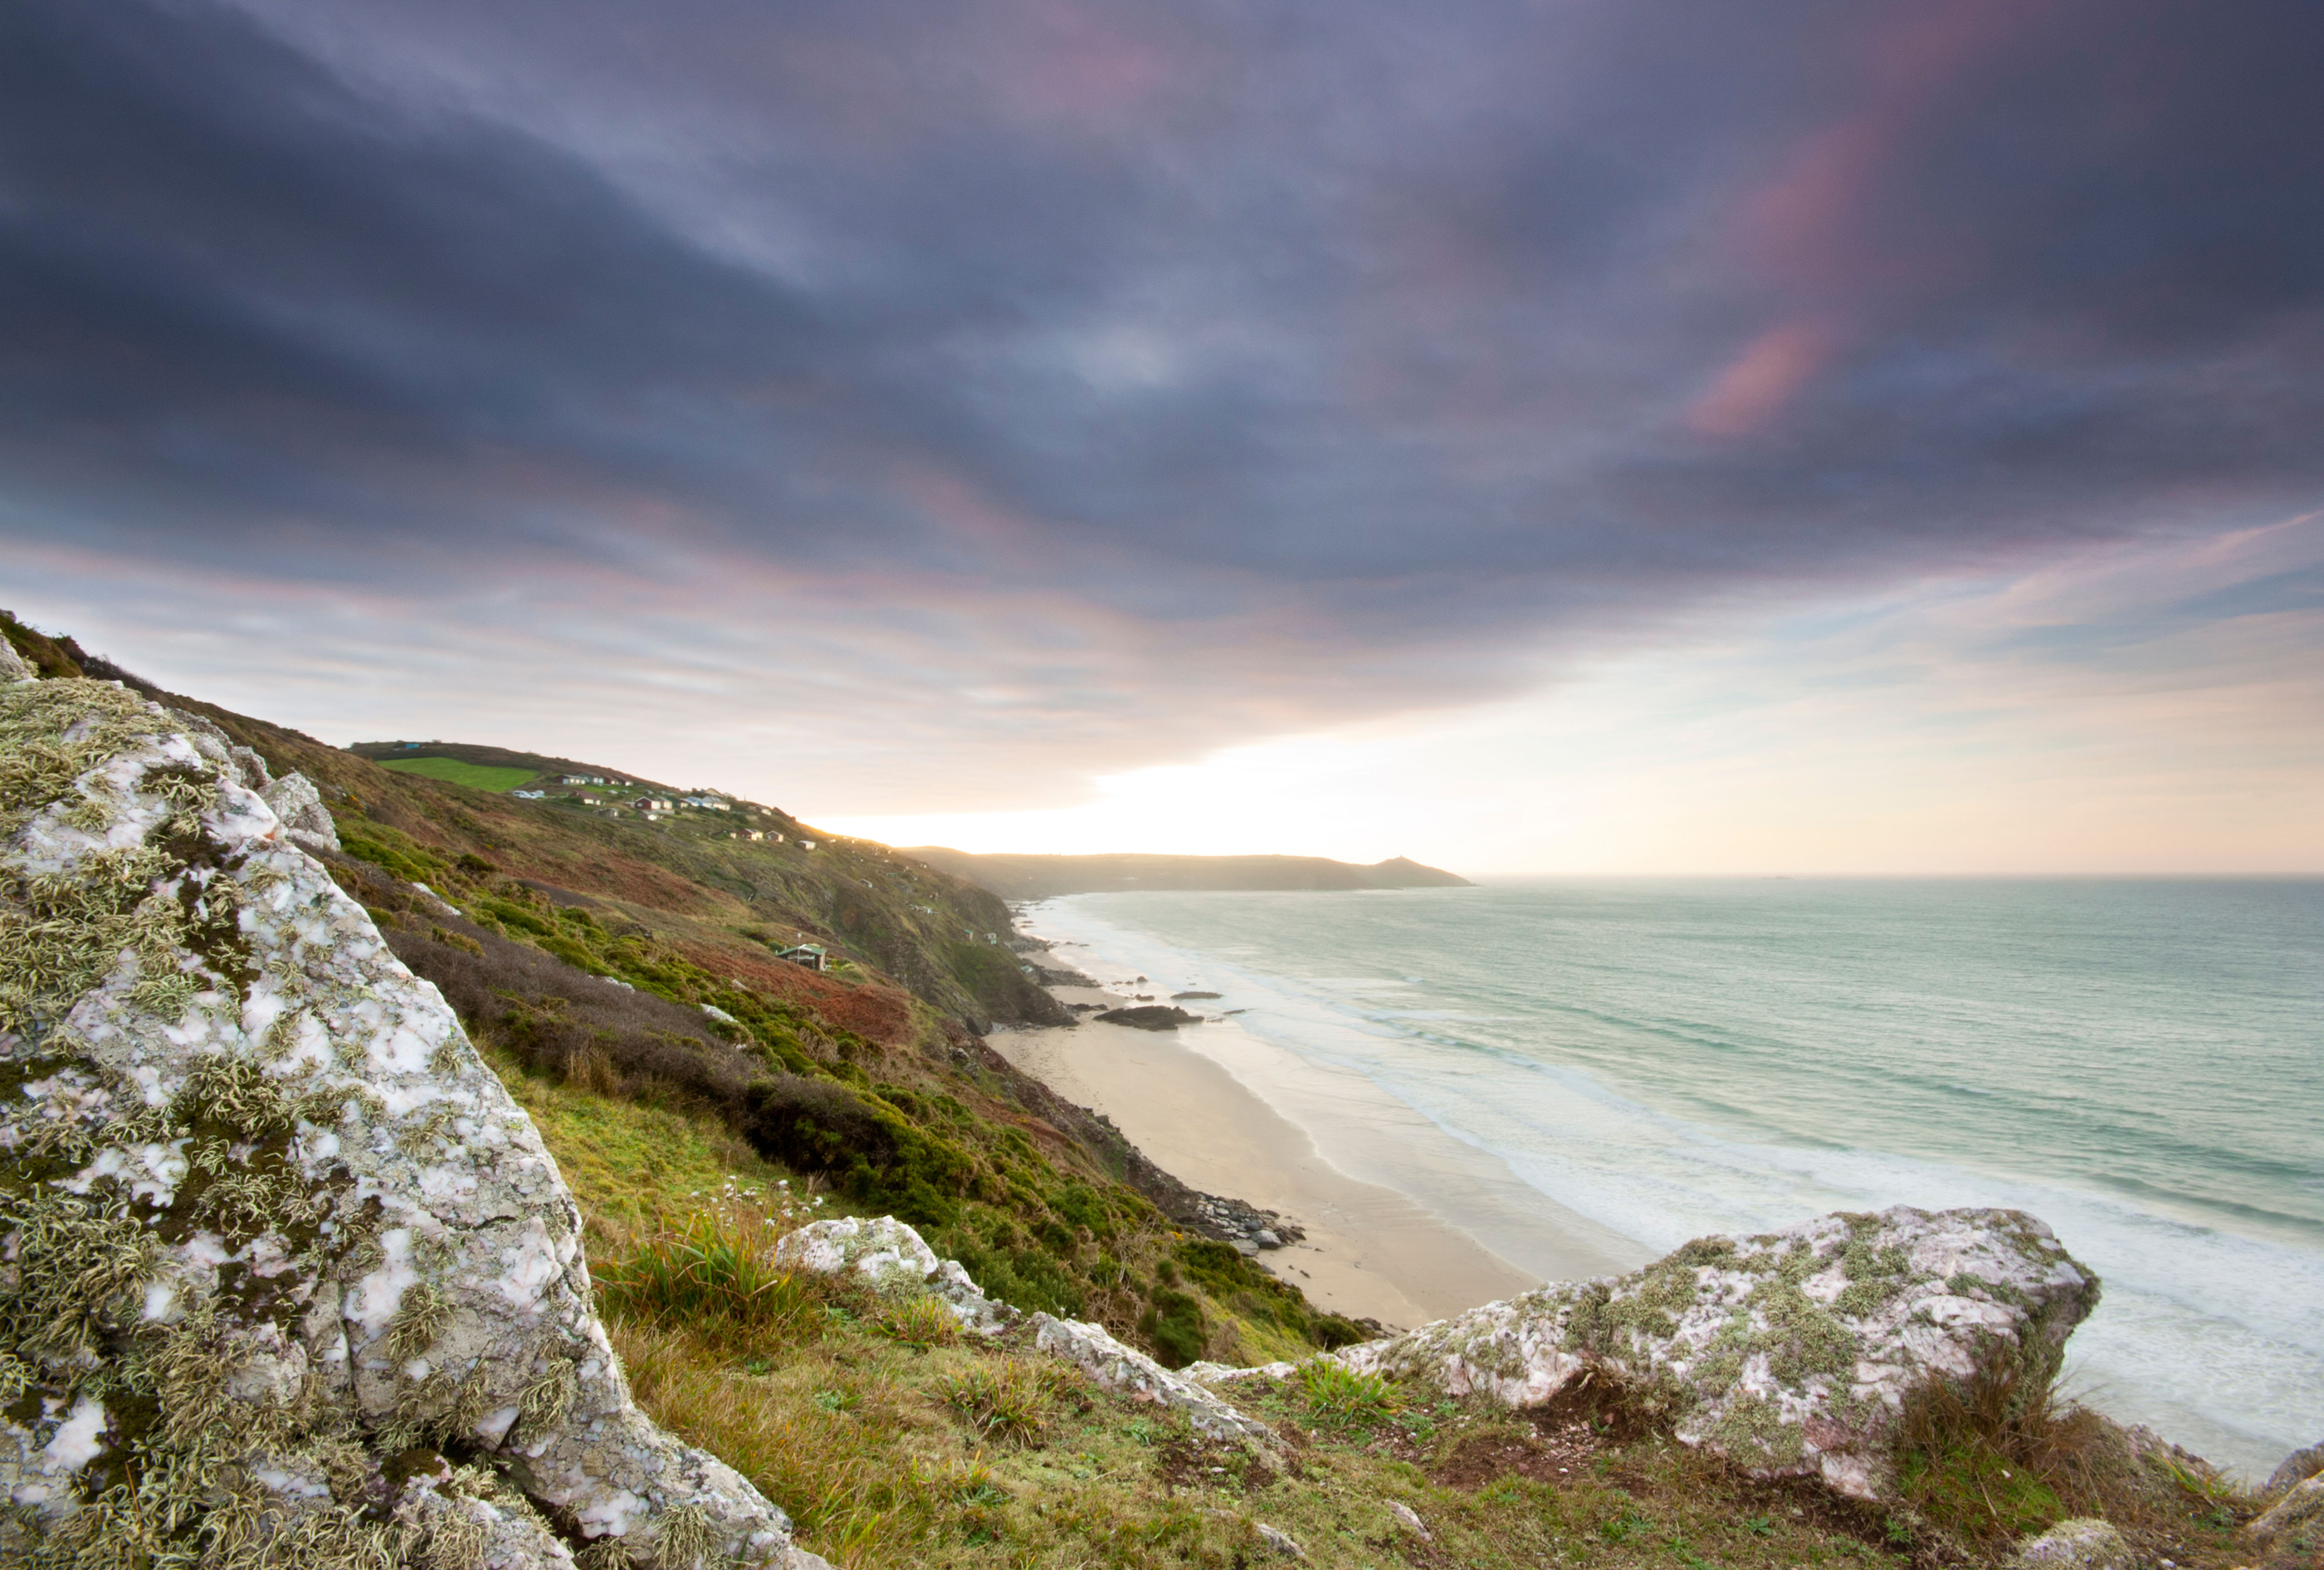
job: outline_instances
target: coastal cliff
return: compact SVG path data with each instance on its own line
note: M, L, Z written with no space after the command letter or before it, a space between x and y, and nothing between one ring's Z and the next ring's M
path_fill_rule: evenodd
M1333 1319L1222 1239L1208 1204L998 1057L953 1012L858 948L832 974L782 964L748 933L752 901L682 875L718 849L572 834L555 809L386 771L256 723L92 679L76 651L38 671L0 649L0 1557L37 1566L615 1566L996 1565L1709 1565L2030 1563L2306 1566L2319 1547L2322 1451L2250 1492L2150 1435L2119 1429L2054 1396L2058 1353L2098 1288L2036 1220L1997 1211L1837 1215L1769 1237L1704 1239L1630 1276L1550 1287L1398 1335Z

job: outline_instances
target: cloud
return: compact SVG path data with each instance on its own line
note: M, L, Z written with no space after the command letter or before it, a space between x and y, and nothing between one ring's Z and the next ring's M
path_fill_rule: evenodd
M2324 109L2301 74L2324 38L2314 6L2254 3L2230 25L2159 0L1938 1L1900 11L1630 0L1542 7L1471 0L1430 14L1372 3L1249 7L987 0L940 13L894 4L497 4L26 0L0 17L0 529L18 577L88 614L129 660L184 659L187 686L230 671L206 629L248 609L342 671L394 651L345 623L431 630L401 713L461 712L504 734L526 705L480 699L478 682L588 670L611 636L630 672L745 707L825 694L775 728L853 749L884 799L1072 791L1084 776L1293 729L1493 697L1736 604L2044 559L2098 539L2231 531L2314 504L2324 471ZM639 745L679 746L719 710L619 707Z

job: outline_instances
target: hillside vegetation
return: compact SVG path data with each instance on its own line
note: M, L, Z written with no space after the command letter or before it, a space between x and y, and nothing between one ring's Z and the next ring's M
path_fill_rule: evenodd
M842 1566L1249 1566L1296 1557L1328 1566L1671 1566L1692 1570L2004 1563L2019 1538L2068 1515L2107 1514L2146 1565L2316 1566L2309 1536L2258 1551L2236 1536L2258 1504L2188 1457L2135 1450L2119 1429L2034 1390L1915 1411L1897 1500L1856 1505L1809 1482L1766 1482L1674 1441L1650 1403L1598 1380L1526 1413L1323 1365L1240 1383L1233 1399L1281 1436L1274 1454L1203 1440L1177 1416L1098 1389L1012 1332L987 1343L937 1314L775 1267L774 1240L814 1216L895 1214L1009 1303L1099 1323L1169 1364L1292 1360L1364 1336L1204 1231L1193 1196L1106 1126L1016 1072L979 1038L991 1020L1054 1017L1010 949L1001 899L883 846L831 839L768 807L606 818L576 799L529 801L395 771L264 722L161 694L323 790L346 854L323 859L409 966L438 985L543 1137L585 1214L597 1297L638 1400L656 1420L729 1462L797 1519L803 1545ZM49 676L126 676L73 645L0 618L0 629ZM840 963L820 974L774 956L801 937L829 946Z

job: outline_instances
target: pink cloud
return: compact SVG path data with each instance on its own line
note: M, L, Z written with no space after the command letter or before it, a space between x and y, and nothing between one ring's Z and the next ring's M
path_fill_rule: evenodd
M1752 341L1688 408L1686 424L1700 435L1733 439L1761 429L1782 414L1832 356L1838 346L1835 334L1823 323L1795 319L1766 330Z

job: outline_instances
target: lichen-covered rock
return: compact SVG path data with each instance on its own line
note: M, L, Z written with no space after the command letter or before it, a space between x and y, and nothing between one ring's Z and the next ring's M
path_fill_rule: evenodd
M2312 1476L2298 1483L2245 1528L2245 1536L2256 1544L2265 1546L2286 1535L2304 1528L2317 1527L2319 1538L2324 1538L2324 1476Z
M301 774L294 772L276 780L261 793L292 843L316 854L338 853L341 849L334 822L315 785Z
M2126 1570L2137 1562L2129 1544L2111 1523L2095 1517L2064 1519L2023 1545L2012 1563L2021 1570Z
M2324 1443L2291 1452L2271 1475L2262 1491L2264 1495L2272 1495L2290 1490L2307 1479L2324 1473Z
M838 1218L814 1223L786 1235L777 1244L775 1258L779 1267L830 1275L854 1275L875 1292L887 1297L934 1295L947 1304L964 1327L988 1335L999 1334L1021 1316L1013 1307L987 1298L958 1261L938 1258L913 1227L890 1216L871 1219Z
M1204 1386L1262 1378L1278 1380L1290 1379L1296 1371L1296 1365L1287 1362L1276 1362L1251 1367L1235 1367L1211 1362L1196 1362L1179 1371L1181 1376Z
M1699 1240L1630 1276L1551 1286L1399 1335L1329 1354L1352 1369L1424 1381L1457 1395L1480 1391L1515 1407L1543 1403L1587 1368L1609 1371L1668 1416L1680 1440L1716 1450L1763 1475L1819 1475L1843 1493L1876 1499L1886 1480L1887 1439L1908 1392L1930 1379L1960 1382L2000 1366L2040 1381L2055 1373L2068 1334L2097 1305L2098 1284L2038 1221L2019 1212L1985 1209L1927 1212L1902 1205L1882 1213L1831 1214L1775 1234Z
M1263 1544L1283 1557L1304 1561L1308 1557L1303 1547L1287 1533L1271 1525L1260 1523L1255 1527L1256 1533Z
M120 1563L188 1562L189 1550L239 1565L567 1565L577 1541L590 1565L772 1564L788 1559L788 1521L738 1473L659 1430L635 1408L591 1304L576 1208L535 1130L473 1049L438 991L413 977L268 805L264 764L206 725L97 680L0 683L0 1489L15 1507L0 1524L0 1561L64 1564L98 1542Z
M1275 1436L1265 1425L1240 1412L1193 1381L1165 1369L1148 1356L1121 1344L1099 1325L1033 1314L1036 1347L1073 1362L1101 1388L1179 1410L1197 1431L1219 1438L1273 1444Z

